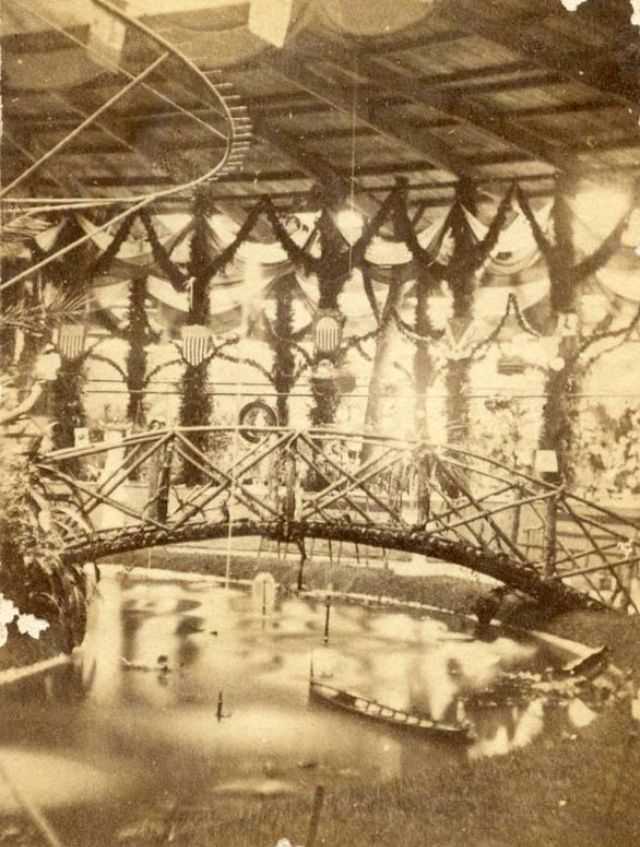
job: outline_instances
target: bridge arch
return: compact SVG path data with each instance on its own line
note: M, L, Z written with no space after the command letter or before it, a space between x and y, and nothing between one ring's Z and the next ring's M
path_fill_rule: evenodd
M547 482L506 467L492 459L455 448L385 436L320 429L301 430L278 427L201 427L157 430L130 435L118 442L57 451L38 457L37 466L44 486L57 501L68 495L69 509L78 511L78 519L67 526L66 561L77 562L154 546L245 536L259 536L279 540L318 538L397 550L458 564L495 578L558 609L612 603L637 612L627 580L640 561L639 529L629 520ZM608 594L602 589L599 576L605 572L614 589ZM185 466L192 480L195 470L197 483L185 486Z

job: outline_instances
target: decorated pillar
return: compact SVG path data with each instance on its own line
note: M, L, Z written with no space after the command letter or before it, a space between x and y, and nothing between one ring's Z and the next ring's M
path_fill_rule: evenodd
M553 224L555 241L548 265L550 282L551 330L558 342L557 356L550 361L546 382L540 443L541 450L555 450L557 455L558 472L560 479L570 483L573 477L570 460L575 411L575 397L579 390L579 379L577 363L578 333L578 321L577 308L578 286L573 274L576 258L573 234L572 215L568 200L570 195L576 191L576 180L566 176L558 180L553 211ZM552 472L547 475L552 482L556 478Z
M276 287L276 310L274 328L274 337L272 343L274 356L273 373L273 383L277 393L276 406L279 426L287 426L289 422L289 396L294 383L295 359L292 347L293 341L293 280L289 277L285 277L278 280Z
M431 379L433 363L428 339L434 337L434 331L428 312L428 295L434 283L430 278L427 270L418 268L416 284L415 331L417 337L413 363L413 371L416 400L415 411L415 430L417 439L427 439L429 434L428 427L427 392Z
M209 328L210 307L209 284L210 276L207 272L211 259L208 246L207 204L205 198L198 196L194 209L194 227L191 242L191 252L189 268L192 278L189 284L189 310L186 327L183 332L183 357L185 365L182 381L182 395L179 416L181 426L188 427L207 426L211 423L212 403L209 392L208 375L212 337ZM196 449L203 453L208 451L210 438L206 432L194 432L189 435L189 439ZM187 485L199 484L202 474L190 463L185 463L184 480Z
M62 324L57 331L56 347L61 357L61 364L52 387L52 410L54 422L52 437L54 449L74 447L75 429L86 426L86 416L82 396L84 378L86 326L82 324Z
M333 221L329 210L325 208L322 213L318 224L322 241L322 255L317 270L319 289L318 311L314 323L314 369L311 381L311 390L315 403L310 412L312 426L327 426L334 423L339 402L339 393L336 382L336 368L340 351L344 319L340 311L338 299L344 285L350 274L350 268L344 266L345 244Z
M392 275L381 317L380 326L372 367L368 390L367 404L365 412L365 431L375 432L379 429L381 402L383 395L384 372L390 363L393 345L397 335L396 325L394 320L394 316L400 304L404 288L402 278L398 269L394 267L392 271ZM363 461L368 457L363 454Z
M471 214L475 212L476 200L475 187L469 180L461 180L451 218L451 231L454 245L453 252L447 271L447 279L452 295L453 315L450 322L450 329L454 350L474 319L473 311L477 266L473 259L476 247L473 235L464 213L465 207ZM453 444L465 444L468 438L469 424L469 401L471 358L461 353L449 356L446 369L446 414L448 441Z
M127 409L127 417L133 426L140 426L144 424L144 413L143 406L147 359L146 349L148 326L145 307L146 295L146 277L138 277L131 280L129 294L129 315L127 332L128 350L126 363L127 377L127 388L129 392L129 399Z

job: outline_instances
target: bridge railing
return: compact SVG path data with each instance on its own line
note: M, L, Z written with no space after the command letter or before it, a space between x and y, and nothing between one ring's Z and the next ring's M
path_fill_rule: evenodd
M387 436L316 429L229 427L200 427L140 432L119 440L49 453L38 462L53 501L59 504L59 524L70 546L85 544L87 537L103 537L133 530L163 532L168 543L188 526L219 527L241 521L280 526L284 535L289 524L389 529L398 537L427 536L464 545L487 556L502 556L548 580L562 580L605 602L635 611L640 553L640 533L635 523L537 478L516 471L488 458L443 445L426 444Z

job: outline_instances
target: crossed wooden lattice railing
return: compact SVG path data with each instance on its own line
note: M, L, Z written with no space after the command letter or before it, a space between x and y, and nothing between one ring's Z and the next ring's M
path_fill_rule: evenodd
M66 541L68 560L94 559L121 551L191 540L256 535L282 540L304 537L336 539L348 543L398 549L464 565L497 578L522 591L561 607L602 603L638 613L636 590L640 565L640 533L635 522L544 481L504 467L496 461L458 449L387 437L323 430L298 430L287 428L199 427L151 431L89 446L58 451L39 457L38 465Z

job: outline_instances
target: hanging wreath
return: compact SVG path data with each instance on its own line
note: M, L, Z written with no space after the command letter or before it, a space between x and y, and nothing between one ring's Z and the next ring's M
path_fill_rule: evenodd
M275 410L262 400L255 400L242 407L239 413L238 424L241 427L274 427L278 426L278 416ZM259 431L248 429L242 429L239 434L247 441L253 444L258 443L265 435Z

